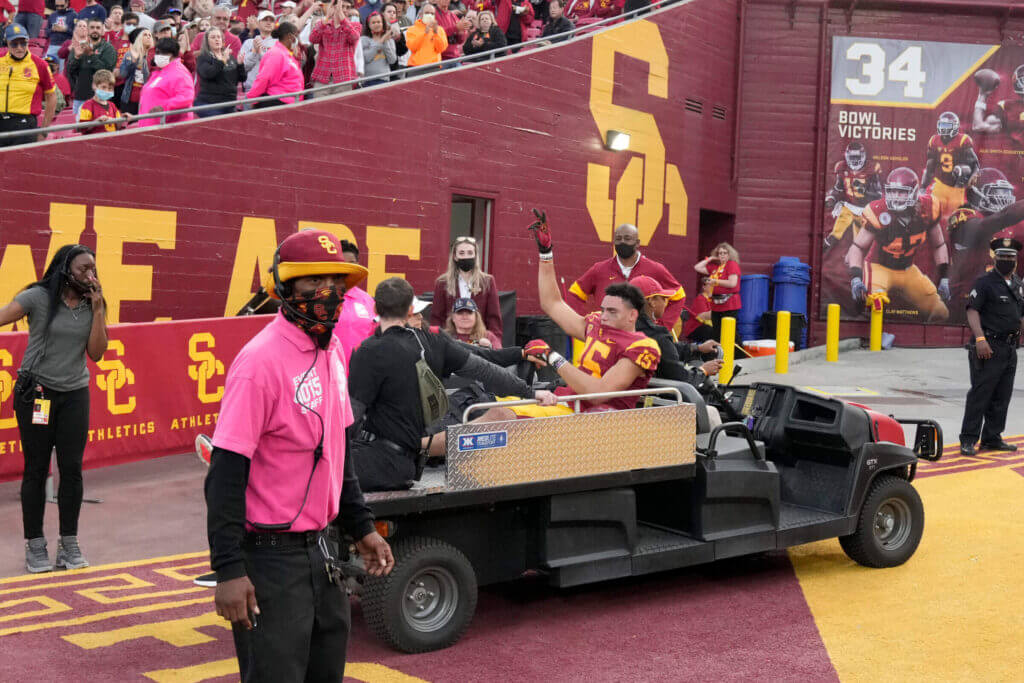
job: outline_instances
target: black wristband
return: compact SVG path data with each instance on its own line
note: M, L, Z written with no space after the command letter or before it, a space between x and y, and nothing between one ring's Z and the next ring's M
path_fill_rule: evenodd
M856 278L863 279L863 272L862 268L856 267L850 267L849 271L851 279Z

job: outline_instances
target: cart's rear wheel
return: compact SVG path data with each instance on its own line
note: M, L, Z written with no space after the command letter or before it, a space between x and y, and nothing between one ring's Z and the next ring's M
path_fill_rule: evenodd
M920 497L911 484L904 479L890 475L880 475L873 483L862 507L855 532L839 539L842 548L851 559L865 566L878 568L899 566L905 562L913 555L922 537L924 524L924 511Z
M396 561L392 573L386 577L368 577L361 597L364 618L371 631L394 648L411 653L423 652L445 648L455 643L467 629L474 615L477 598L477 584L475 574L469 560L456 548L439 540L421 537L399 538L391 547Z

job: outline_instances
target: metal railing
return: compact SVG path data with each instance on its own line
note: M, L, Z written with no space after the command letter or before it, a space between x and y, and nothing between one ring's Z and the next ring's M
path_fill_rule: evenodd
M385 75L366 76L341 83L327 84L289 93L284 93L211 104L192 106L186 108L121 117L102 121L79 122L29 130L4 132L0 134L0 139L23 137L67 131L75 131L99 126L127 124L145 119L160 119L160 126L167 125L167 118L184 114L224 109L245 105L255 105L262 102L277 101L287 98L313 95L343 86L353 86L386 78L392 80L381 87L402 82L409 77L417 78L435 75L468 62L477 63L512 58L524 48L546 44L563 43L577 40L596 29L603 29L646 14L661 11L667 6L688 4L694 0L656 0L649 6L587 24L562 33L540 37L513 45L424 65L406 67L392 71ZM245 111L230 111L222 115L249 113ZM10 146L19 147L43 142L39 141ZM58 141L73 138L57 138L50 141ZM348 92L337 94L343 97L352 93Z
M557 403L573 404L574 413L579 413L581 408L581 402L598 399L608 399L624 397L633 397L662 394L673 394L677 404L683 404L682 393L676 387L666 387L650 388L619 391L572 395L556 396ZM519 399L510 401L500 401L476 404L469 406L463 411L462 424L469 422L469 415L473 412L498 407L510 408L518 406L535 405L540 404L538 399Z

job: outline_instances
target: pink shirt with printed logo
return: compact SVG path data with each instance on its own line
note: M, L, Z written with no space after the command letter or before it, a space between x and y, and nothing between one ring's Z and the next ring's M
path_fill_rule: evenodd
M238 453L252 460L246 494L246 520L263 524L287 523L300 513L288 532L322 530L337 516L344 477L345 428L353 423L342 348L334 337L326 350L316 350L310 337L279 315L243 348L230 367L213 442L216 447ZM323 455L313 476L306 504L301 502L314 460L314 450L323 432Z
M342 345L347 368L352 354L357 347L366 339L372 335L376 327L375 316L375 301L367 292L358 287L352 287L345 291L343 308L338 321L334 328L334 334Z

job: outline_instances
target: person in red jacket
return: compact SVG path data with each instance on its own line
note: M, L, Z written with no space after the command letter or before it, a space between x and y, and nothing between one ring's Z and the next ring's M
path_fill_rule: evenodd
M445 324L456 300L463 298L471 298L475 303L487 329L495 334L498 338L502 338L503 326L497 287L493 276L482 271L479 266L476 239L464 236L456 239L452 247L447 272L438 277L435 283L434 294L431 309L431 325L440 327Z
M603 19L621 14L624 3L624 0L593 0L590 15L593 18Z
M697 272L708 277L713 288L712 299L712 320L716 339L720 340L721 322L724 317L734 317L741 307L740 288L741 274L738 251L727 242L722 242L712 251L712 255L693 266Z
M453 12L449 10L450 0L437 0L433 3L436 11L435 16L438 27L445 32L448 42L448 47L441 53L442 60L457 58L462 55L462 45L465 41L471 27L467 21L461 19Z
M512 45L521 43L534 19L534 11L533 6L529 0L523 0L515 5L512 0L498 0L497 13L497 20L499 28L505 33L507 44Z
M699 343L712 339L714 335L711 324L712 298L714 286L708 277L702 277L701 282L701 293L689 304L688 311L690 316L684 324L681 337L687 339L692 342Z

